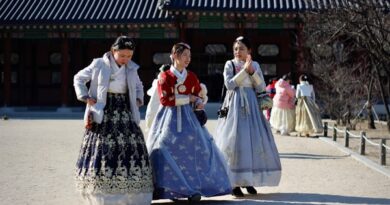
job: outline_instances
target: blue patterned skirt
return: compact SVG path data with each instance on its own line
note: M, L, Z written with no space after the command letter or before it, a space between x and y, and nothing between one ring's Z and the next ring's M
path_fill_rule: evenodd
M160 109L153 123L147 139L147 145L153 169L155 191L154 196L155 199L165 199L184 198L199 194L203 196L211 196L222 195L231 193L231 187L228 174L228 170L222 155L216 146L210 134L205 127L202 127L195 115L190 105L182 105L184 106L163 107Z
M84 194L121 194L144 193L150 193L153 191L152 172L144 139L141 129L133 120L130 112L127 94L114 94L108 93L107 98L107 103L104 109L104 118L101 124L94 123L91 129L85 132L76 166L76 184L78 189Z

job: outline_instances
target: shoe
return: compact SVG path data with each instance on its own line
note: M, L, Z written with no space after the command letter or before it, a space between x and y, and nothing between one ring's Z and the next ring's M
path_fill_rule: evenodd
M246 188L248 193L254 195L258 194L257 193L257 190L252 186L247 186L249 187L244 187Z
M190 197L188 197L188 201L193 202L197 202L201 200L201 195L199 194L195 194Z
M236 197L244 197L244 195L240 188L241 187L234 187L234 189L232 191L232 195Z

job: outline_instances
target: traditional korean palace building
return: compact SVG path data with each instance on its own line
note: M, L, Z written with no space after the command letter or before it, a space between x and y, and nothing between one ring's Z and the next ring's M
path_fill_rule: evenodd
M222 72L225 61L233 57L232 44L235 38L240 35L246 35L253 43L252 52L253 58L260 63L266 79L284 74L290 71L298 75L302 70L303 55L302 48L302 35L303 24L297 14L306 10L331 9L347 6L343 0L195 0L0 0L0 108L31 107L50 107L65 108L83 105L76 100L73 87L73 74L90 64L93 58L100 57L108 50L116 37L120 35L127 35L135 38L137 46L133 60L141 66L139 74L147 91L161 64L169 62L169 52L174 43L184 41L192 46L192 61L188 69L193 70L208 87L210 101L218 101L223 81ZM389 6L389 2L384 0L375 0L380 3Z

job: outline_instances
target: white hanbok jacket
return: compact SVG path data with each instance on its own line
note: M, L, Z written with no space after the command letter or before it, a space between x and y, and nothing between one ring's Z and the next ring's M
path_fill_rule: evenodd
M100 124L102 122L104 113L103 111L106 104L107 93L109 86L112 69L110 65L110 60L114 60L111 52L106 52L102 58L97 58L88 66L77 73L74 77L74 85L77 99L84 101L84 98L88 96L97 100L96 104L92 106L86 106L84 121L88 117L88 113L92 111L93 117L93 121ZM139 125L140 117L139 109L136 100L139 99L143 105L144 96L143 85L140 79L137 71L139 67L135 62L129 61L125 68L126 70L126 79L128 90L130 109L134 121ZM86 83L90 81L90 86L88 90Z
M313 86L306 81L302 81L301 83L297 85L296 96L296 98L303 96L311 97L314 102L315 100L315 95L314 91Z

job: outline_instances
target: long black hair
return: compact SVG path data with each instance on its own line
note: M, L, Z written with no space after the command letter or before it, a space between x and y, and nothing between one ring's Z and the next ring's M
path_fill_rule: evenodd
M291 73L290 72L288 73L283 75L282 78L284 81L290 80L291 82Z

